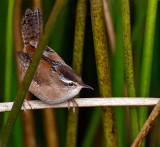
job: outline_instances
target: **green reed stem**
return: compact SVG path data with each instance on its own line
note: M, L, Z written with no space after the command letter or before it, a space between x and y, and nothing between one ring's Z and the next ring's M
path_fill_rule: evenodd
M116 10L116 32L116 46L114 59L113 84L113 96L116 97L123 97L124 95L124 63L123 46L122 29L122 18L121 5L121 1L117 1L115 8ZM125 147L127 143L127 137L126 130L127 132L126 123L125 107L115 107L115 113L117 129L118 141L118 145L121 147Z
M5 67L5 83L4 88L5 86L4 91L4 101L7 102L11 101L11 85L12 69L12 61L13 45L13 34L12 29L13 31L12 27L13 23L13 12L14 4L14 0L13 1L9 1L8 6L7 24L6 31L6 52L5 50L6 54ZM5 113L4 118L4 122L6 122L8 115L8 113Z
M123 37L123 41L124 55L125 73L126 80L127 86L127 92L129 97L134 97L136 96L134 82L133 62L132 51L131 40L130 19L130 15L129 0L122 0L122 19ZM133 107L134 108L130 108L130 114L131 122L132 134L133 140L136 137L139 131L138 115L137 110L137 109Z
M11 135L15 123L19 113L26 94L27 92L32 79L35 71L42 56L43 52L43 51L49 40L53 32L56 22L57 19L60 13L65 6L67 4L68 0L57 0L52 11L49 19L45 29L44 33L36 51L35 56L34 54L33 59L27 71L21 86L18 91L16 98L11 111L8 118L7 122L4 127L0 135L0 146L2 147L6 147L9 139Z
M157 5L157 0L153 0L151 1L149 0L148 3L147 15L146 22L145 32L144 41L144 45L142 57L141 71L140 74L140 91L139 96L142 97L149 97L150 87L151 74L152 68L152 63L153 47L155 28L156 19ZM139 109L139 114L140 128L142 128L147 118L148 107L142 107L140 108ZM144 147L144 144L143 145Z
M6 37L5 45L6 43L6 48L4 48L2 47L6 53L5 70L5 74L4 81L5 79L4 92L4 101L7 102L12 101L11 97L15 96L14 90L15 92L17 91L15 77L15 71L13 67L14 67L13 58L13 22L14 6L15 2L14 0L12 1L7 2L8 6L7 12L8 10L7 17L6 33ZM9 142L12 142L12 144L14 139L14 146L15 144L17 147L22 146L22 132L20 123L21 123L19 118L16 124L14 129L13 136L12 140ZM3 125L6 122L9 114L10 113L6 112L4 114ZM17 142L18 140L18 144L16 144ZM4 8L4 5L3 6Z
M146 8L147 10L146 1L144 0L134 0L134 5L135 7L134 12L135 10L134 19L133 17L134 21L134 22L132 30L132 39L134 50L134 65L135 69L136 69L134 73L135 73L135 82L136 80L135 84L137 95L139 92L139 87L140 81L139 76L140 76L139 72L140 74L141 52L142 54L143 40L144 34L142 30L143 30L144 26L144 23L146 15Z
M103 12L103 8L102 1L100 0L90 0L91 6L91 18L92 24L93 36L95 52L96 61L98 78L100 94L100 96L105 97L112 97L112 92L110 75L109 58L107 49L106 32L105 28ZM115 119L114 109L111 107L103 107L102 110L103 118L103 122L104 130L105 134L106 146L118 146Z
M89 147L94 146L93 144L95 135L98 127L99 127L99 125L101 121L100 121L102 116L101 115L101 109L99 108L94 108L94 109L91 115L90 116L90 120L88 124L88 129L87 127L86 133L84 137L84 139L82 143L81 147Z
M75 72L79 75L81 75L82 69L83 52L84 42L85 29L86 17L87 8L86 4L86 0L78 0L77 4L76 17L75 33L74 40L73 58L73 68ZM78 120L79 109L77 107L75 115L74 115L71 109L69 112L67 126L67 133L66 138L67 136L66 142L66 146L69 147L75 147L76 145L77 130Z

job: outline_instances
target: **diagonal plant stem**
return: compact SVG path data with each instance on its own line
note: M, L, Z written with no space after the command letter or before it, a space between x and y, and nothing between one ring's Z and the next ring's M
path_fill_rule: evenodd
M133 63L132 51L131 40L130 20L130 15L129 0L122 0L122 19L123 37L123 41L124 55L125 73L126 80L127 84L127 92L129 97L135 97L136 93L135 92L134 80ZM132 130L132 134L133 140L136 137L139 131L138 115L137 110L136 108L131 108L130 110L131 126Z
M14 104L8 118L7 122L4 127L0 135L0 146L3 147L7 146L8 141L10 137L15 123L19 113L20 113L20 109L22 105L24 99L27 92L32 79L35 71L37 67L43 53L43 51L49 40L55 27L56 21L60 13L65 6L67 4L68 0L57 0L52 11L49 19L45 29L44 33L36 51L35 56L34 54L33 59L27 71L21 86L18 91Z
M96 60L97 69L99 85L100 95L103 97L110 97L112 96L112 92L110 75L109 58L107 49L106 32L105 28L103 12L103 8L102 1L100 0L90 0L91 6L91 15L92 27L94 44ZM102 109L103 119L104 133L105 131L106 146L118 146L115 119L114 109L111 107L103 107Z
M74 42L73 57L73 68L78 75L81 75L82 69L83 50L84 42L85 28L86 16L87 8L86 4L86 0L78 0L77 4L76 17L75 34ZM69 147L75 147L76 145L77 130L78 120L79 109L77 107L76 112L73 116L73 113L71 109L69 112L67 126L67 133L66 138L67 136L66 142L66 146Z
M159 114L160 114L160 101L158 101L158 102L154 108L146 121L138 135L134 141L131 147L139 147L142 143L144 139L150 130Z

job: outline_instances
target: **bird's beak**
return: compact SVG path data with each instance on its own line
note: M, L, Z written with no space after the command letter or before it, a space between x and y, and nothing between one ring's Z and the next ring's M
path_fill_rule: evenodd
M83 88L87 88L93 90L95 90L90 86L87 85L83 83L81 84Z

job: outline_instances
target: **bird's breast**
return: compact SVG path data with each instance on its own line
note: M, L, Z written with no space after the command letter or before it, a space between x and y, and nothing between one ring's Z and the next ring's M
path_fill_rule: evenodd
M61 87L55 84L54 86L38 85L33 81L32 80L30 87L29 86L29 91L38 98L44 102L50 104L55 104L64 102L71 98L72 98L79 93L80 89L72 90L73 91L68 91L66 88L64 89Z

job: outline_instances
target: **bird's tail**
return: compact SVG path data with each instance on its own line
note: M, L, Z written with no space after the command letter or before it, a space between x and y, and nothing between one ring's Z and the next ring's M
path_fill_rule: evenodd
M25 15L22 20L22 36L24 44L24 51L25 53L25 49L27 53L27 49L35 47L35 49L42 35L43 24L42 21L42 16L40 10L37 8L36 7L32 13L32 10L31 9L27 9L25 13Z

